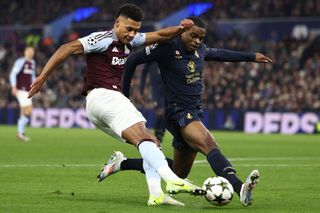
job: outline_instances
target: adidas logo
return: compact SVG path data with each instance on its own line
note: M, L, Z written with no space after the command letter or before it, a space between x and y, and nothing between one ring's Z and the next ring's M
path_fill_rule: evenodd
M112 52L117 52L118 53L119 52L117 48L115 46L112 50Z

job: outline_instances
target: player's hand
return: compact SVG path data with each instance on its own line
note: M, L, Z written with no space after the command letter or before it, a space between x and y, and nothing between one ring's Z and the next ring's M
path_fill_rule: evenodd
M256 53L255 56L256 56L255 58L255 62L260 63L269 63L273 61L268 57L264 55L261 53Z
M17 88L16 87L12 87L11 92L12 95L15 96L17 95Z
M181 29L185 31L186 31L192 28L194 24L192 20L188 19L185 19L181 20L179 27Z
M38 76L33 83L32 82L31 88L28 94L28 98L30 98L34 96L35 94L39 92L41 88L45 81L45 79L43 78L44 77Z

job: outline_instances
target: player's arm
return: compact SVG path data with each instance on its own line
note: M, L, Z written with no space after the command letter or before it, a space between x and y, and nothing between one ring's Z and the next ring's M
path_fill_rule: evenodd
M144 90L146 82L147 76L149 72L152 65L152 63L148 63L146 64L145 64L142 70L142 71L140 79L140 94L143 95Z
M59 65L64 61L71 55L76 54L80 54L84 52L83 46L79 40L76 40L71 42L61 45L57 50L51 57L40 74L35 80L31 86L28 97L30 98L31 97L40 91L41 87L58 65Z
M14 64L10 73L10 77L9 75L11 87L11 92L13 96L16 96L17 92L16 83L16 79L18 78L16 78L19 72L22 68L24 62L21 59L19 60L20 59L16 60Z
M261 63L267 63L272 62L272 60L264 55L260 53L249 53L237 51L223 49L213 48L209 48L205 47L205 60L208 61L212 61L231 62L236 62L249 61Z
M141 49L134 53L129 56L126 62L125 69L123 76L122 86L123 88L123 94L127 97L129 98L130 94L130 91L131 81L137 66L140 64L146 63L157 60L156 55L158 54L150 54L150 48L149 46L144 49Z
M146 36L145 45L149 45L151 44L158 43L162 42L167 41L173 38L190 29L193 25L194 24L192 20L187 19L183 19L180 23L180 25L178 26L168 27L157 31L151 32L146 33Z

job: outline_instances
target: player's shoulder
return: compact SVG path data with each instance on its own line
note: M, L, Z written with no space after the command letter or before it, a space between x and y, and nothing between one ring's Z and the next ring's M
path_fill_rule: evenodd
M79 40L82 44L84 48L84 52L87 53L98 52L102 52L104 51L114 42L116 37L114 31L112 30L108 31L104 31L94 32L90 34L87 36L80 38Z
M20 57L15 60L15 64L21 64L25 62L25 58L24 57Z

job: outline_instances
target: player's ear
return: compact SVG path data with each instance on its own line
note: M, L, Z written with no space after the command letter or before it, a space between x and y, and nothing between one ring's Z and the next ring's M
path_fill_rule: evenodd
M118 17L115 21L115 27L118 28L120 24L120 17Z

